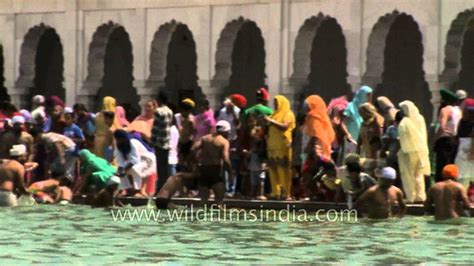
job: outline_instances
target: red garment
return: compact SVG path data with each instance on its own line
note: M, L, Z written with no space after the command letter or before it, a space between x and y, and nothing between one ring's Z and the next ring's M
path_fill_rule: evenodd
M269 101L270 98L269 93L266 88L260 88L257 92L257 98L260 98L266 101Z
M244 109L247 105L247 100L243 95L239 94L233 94L229 96L229 97L233 104L240 108L240 109Z

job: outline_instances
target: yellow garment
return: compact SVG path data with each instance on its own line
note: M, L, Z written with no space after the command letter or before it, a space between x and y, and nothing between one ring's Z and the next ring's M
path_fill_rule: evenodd
M195 107L195 103L192 99L188 98L185 99L181 101L183 102L181 103L186 104L192 107L193 108Z
M288 167L280 165L275 165L270 167L269 168L269 175L271 183L272 191L272 195L276 197L280 197L281 195L281 189L283 188L285 192L287 197L291 196L292 178L292 172L290 167Z
M406 198L407 203L411 203L416 202L425 201L426 197L425 188L425 181L423 173L422 168L420 168L420 161L418 157L417 153L403 153L398 153L398 158L400 174Z
M400 123L398 127L400 143L400 150L398 154L398 158L401 178L406 196L408 202L423 201L426 199L425 188L425 183L424 176L430 175L431 171L429 157L426 126L424 118L420 115L416 106L411 101L405 101L400 103L400 107L405 116Z
M291 112L290 104L287 98L281 95L277 95L275 99L277 103L277 109L271 117L274 120L279 123L288 123L289 127L285 130L281 130L274 125L270 125L269 127L267 139L267 149L269 158L290 159L291 149L292 136L292 132L296 125L295 122L295 117L292 111Z
M281 130L274 125L270 125L267 137L267 152L269 160L269 173L272 189L272 194L278 198L281 194L281 189L284 189L287 197L291 196L291 188L292 174L291 167L292 151L291 147L292 137L292 132L296 125L295 121L295 117L291 109L289 100L285 97L281 95L277 95L275 98L277 105L277 109L270 118L274 119L277 123L288 123L289 127L285 130Z
M424 118L420 114L417 107L410 101L405 101L400 104L401 109L405 116L400 123L398 127L400 143L401 148L399 152L404 153L416 153L420 162L420 166L424 175L431 175L429 156L426 125Z
M95 125L96 129L94 143L94 154L99 157L104 158L105 156L104 152L106 147L110 145L111 142L110 137L110 129L105 122L103 112L116 112L116 101L113 97L107 96L103 100L103 106L101 112L96 116L95 121ZM117 116L115 116L113 126L114 129L120 128Z

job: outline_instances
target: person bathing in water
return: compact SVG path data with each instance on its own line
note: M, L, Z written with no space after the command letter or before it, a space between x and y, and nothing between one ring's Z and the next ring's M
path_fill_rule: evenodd
M386 167L375 172L379 180L379 184L371 187L361 195L359 199L353 204L356 209L365 205L369 219L385 219L395 215L402 217L407 209L403 199L403 194L401 190L393 185L393 183L396 179L396 170L390 167ZM394 212L394 207L396 206L400 207L397 213Z
M442 173L444 180L433 185L428 192L427 198L424 204L425 210L430 213L434 212L435 220L445 220L462 216L462 209L470 209L470 204L466 194L466 190L462 184L455 181L459 176L459 171L456 165L452 164L448 164L443 168Z
M25 145L19 144L21 145L14 145L10 151L10 159L0 159L0 207L17 206L17 195L29 195L24 183L25 172L28 171L34 170L35 165L26 164L27 149Z
M209 199L209 190L212 189L215 195L215 202L220 205L223 200L225 190L224 181L222 174L222 166L233 179L231 165L229 157L229 142L227 138L231 129L231 125L226 121L222 120L216 123L216 133L209 134L203 137L200 141L195 143L192 149L199 158L200 164L197 171L189 172L183 172L169 178L157 195L156 202L157 208L164 209L170 207L169 201L176 191L186 185L189 180L197 179L198 187L201 199L204 203Z

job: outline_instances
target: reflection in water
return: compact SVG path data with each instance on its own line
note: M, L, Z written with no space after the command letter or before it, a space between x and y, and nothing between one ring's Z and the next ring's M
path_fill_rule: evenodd
M437 224L428 222L432 218L422 217L408 217L375 223L364 221L357 223L326 223L230 222L169 222L165 223L147 222L114 222L109 212L101 209L91 209L86 206L43 206L34 207L0 208L2 232L0 236L0 259L3 264L32 263L63 263L68 262L85 264L96 263L128 263L175 262L194 263L201 262L286 263L322 262L397 263L441 262L454 263L470 263L472 258L473 229L474 219L462 219L460 224Z

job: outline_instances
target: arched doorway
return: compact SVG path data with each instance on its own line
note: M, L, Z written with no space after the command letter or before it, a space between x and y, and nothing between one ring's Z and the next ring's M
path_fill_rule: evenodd
M202 95L196 95L196 92L200 90L197 83L198 78L197 73L197 61L196 46L192 34L186 25L182 24L176 26L168 46L167 62L166 67L165 87L168 91L173 90L177 91L177 100L179 101L185 98L190 98L199 101Z
M431 117L432 106L430 101L431 97L427 82L425 81L423 67L423 51L422 36L417 23L414 21L413 17L405 14L400 14L394 21L390 27L386 40L384 55L384 71L382 75L382 82L376 89L376 95L383 95L389 97L393 102L398 103L404 100L411 100L417 105L421 113L427 117Z
M265 55L263 38L260 30L257 26L255 22L248 21L243 24L237 34L232 53L232 60L230 82L229 87L226 89L228 94L240 92L242 94L248 99L250 104L255 103L256 97L256 91L260 88L265 86Z
M4 64L3 47L4 46L0 45L0 102L9 101L10 101L10 97L4 84L5 83L4 72Z
M265 87L265 56L264 41L261 31L255 22L242 18L229 22L221 33L217 46L216 57L216 73L213 80L214 86L221 88L224 95L228 95L234 93L240 93L246 97L250 106L256 102L256 92L258 88Z
M40 94L50 96L54 95L58 96L64 100L65 96L65 90L63 86L63 62L64 64L63 50L60 38L55 29L42 23L29 29L23 39L20 54L19 76L14 86L24 92L20 97L20 106L28 108L31 107L31 99L33 95Z
M445 47L444 69L440 79L444 82L453 90L462 89L467 91L469 95L474 95L474 57L474 9L468 9L458 14L451 24L447 36Z
M55 30L51 28L47 28L43 33L40 38L36 49L35 66L34 86L30 91L29 95L31 99L34 95L41 94L46 96L50 96L54 95L59 97L64 100L65 98L65 90L63 86L63 63L64 61L62 45L59 37Z
M423 50L422 35L420 30L418 24L411 15L395 11L380 18L374 26L369 39L369 44L367 50L367 70L362 81L374 87L374 92L375 96L385 96L392 100L395 105L404 100L411 100L417 105L421 112L426 118L431 117L432 111L431 96L423 68Z
M470 96L474 95L474 18L467 23L464 33L462 45L460 62L461 64L461 69L459 73L459 78L457 86L455 86L455 89L464 89Z
M317 29L316 34L312 42L310 58L311 59L310 68L308 79L309 84L305 90L305 96L314 93L319 95L328 102L333 98L343 95L349 95L351 91L350 86L347 82L347 52L345 44L345 39L341 27L335 18L327 17L322 21Z
M127 118L130 120L140 114L139 97L133 85L133 62L132 45L129 36L124 27L115 24L108 35L103 60L103 70L102 85L99 89L97 95L96 110L100 110L102 106L102 99L106 96L113 96L117 101L118 105L123 106L127 113Z
M155 34L151 45L150 64L150 75L147 81L147 87L157 88L166 92L172 105L177 106L179 101L185 98L192 98L198 103L206 97L202 92L198 84L197 67L197 60L196 45L192 34L187 25L172 20L171 22L162 25Z

